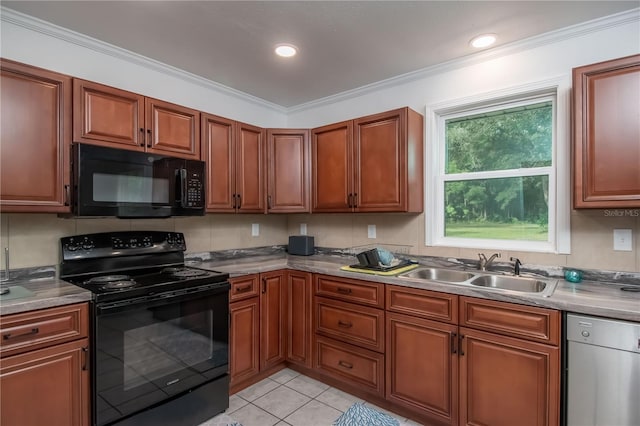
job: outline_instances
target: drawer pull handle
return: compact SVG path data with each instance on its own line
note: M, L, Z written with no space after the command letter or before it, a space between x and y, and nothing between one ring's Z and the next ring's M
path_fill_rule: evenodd
M341 360L337 363L341 366L348 369L352 369L353 368L353 364Z
M351 294L352 292L353 291L349 288L339 287L337 287L337 292L344 294Z
M350 328L354 325L350 322L344 322L340 320L338 320L338 326L341 327L346 328Z
M465 337L464 335L460 335L459 338L459 352L460 356L464 356L465 354L463 348L463 340Z
M39 328L35 327L29 331L24 333L12 335L11 333L6 333L8 334L3 335L3 340L8 340L14 338L22 337L36 334L39 332Z
M457 352L456 346L457 334L455 333L451 333L451 352L452 354L456 354Z
M238 287L236 289L236 293L243 293L251 290L252 286L250 285L244 285L246 286Z

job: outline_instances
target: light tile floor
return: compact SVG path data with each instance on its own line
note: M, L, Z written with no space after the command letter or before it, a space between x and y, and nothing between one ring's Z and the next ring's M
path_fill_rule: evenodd
M331 426L334 421L355 402L362 402L363 400L289 369L284 369L261 381L231 396L229 406L225 413L211 419L199 426L211 426L220 424L220 420L231 418L245 426ZM369 403L365 404L392 416L398 420L401 426L416 426L420 424Z

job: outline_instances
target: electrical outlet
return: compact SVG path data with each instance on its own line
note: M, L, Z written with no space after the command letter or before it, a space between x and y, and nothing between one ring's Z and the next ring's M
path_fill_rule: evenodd
M301 223L300 226L300 235L307 235L307 224L305 223Z
M254 237L258 237L260 232L258 223L253 223L252 225L251 232L251 236Z
M614 251L632 251L632 229L614 229L613 234L613 247Z
M368 229L367 230L369 239L375 239L376 237L376 225L368 225Z

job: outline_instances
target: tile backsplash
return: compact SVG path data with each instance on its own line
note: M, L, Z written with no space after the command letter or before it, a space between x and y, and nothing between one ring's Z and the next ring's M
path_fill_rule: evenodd
M54 214L0 214L0 249L10 247L10 268L24 268L59 264L59 237L98 232L129 230L160 230L184 232L187 243L187 251L192 253L288 244L288 235L300 235L300 224L307 224L307 234L315 236L315 244L319 247L344 248L373 244L391 244L408 246L411 254L431 256L476 259L478 252L487 252L493 249L470 249L454 247L425 247L425 214L312 214L274 215L212 214L201 217L180 217L165 219L132 220L108 218L96 219L77 219L59 218ZM571 255L562 255L527 252L501 251L503 261L514 255L526 264L547 265L619 271L640 272L640 245L637 237L640 232L640 218L606 216L602 210L572 211L571 220ZM613 250L613 229L633 229L633 251L625 252ZM368 225L376 225L376 239L368 239ZM252 236L250 226L255 223L260 225L260 236ZM4 257L0 255L2 268L4 268Z

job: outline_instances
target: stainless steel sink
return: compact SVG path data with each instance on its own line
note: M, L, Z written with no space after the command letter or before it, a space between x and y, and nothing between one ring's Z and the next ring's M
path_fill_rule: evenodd
M510 276L484 275L480 275L470 281L470 284L475 286L506 290L529 293L552 293L555 289L555 285L558 281L550 280L543 280L534 278L530 278Z
M442 269L432 268L421 268L403 274L402 276L412 278L440 281L458 283L466 281L473 277L474 274L462 271Z
M499 275L478 272L478 273L449 269L430 268L422 267L400 275L397 277L415 280L436 281L441 283L445 283L485 289L495 291L526 293L540 295L544 297L549 297L554 292L558 282L557 280L528 277Z

